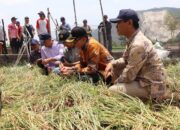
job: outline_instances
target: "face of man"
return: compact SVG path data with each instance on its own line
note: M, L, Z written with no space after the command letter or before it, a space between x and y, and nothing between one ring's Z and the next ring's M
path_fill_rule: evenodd
M62 24L66 23L65 22L65 19L61 19Z
M16 24L16 19L13 19L12 22L14 24Z
M127 36L130 28L132 27L132 20L128 20L126 21L122 20L118 22L116 26L117 31L118 35L122 35Z
M86 25L87 25L87 21L83 21L83 24Z
M45 40L44 43L45 47L51 48L53 43L50 37L49 39Z
M83 38L77 38L75 41L75 47L79 49L83 49L82 48L86 42L87 40L87 38L85 37L81 37Z
M26 25L27 24L29 24L29 19L27 17L25 20Z
M40 19L45 19L45 16L43 14L39 14Z
M104 21L107 21L108 17L106 15L103 17Z
M39 51L39 44L34 44L36 45L31 45L31 49L37 51Z

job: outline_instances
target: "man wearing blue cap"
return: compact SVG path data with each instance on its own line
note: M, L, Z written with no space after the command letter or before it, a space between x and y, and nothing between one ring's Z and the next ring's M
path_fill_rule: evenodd
M42 35L41 37L44 42L44 46L42 46L41 51L41 55L42 59L40 60L38 60L38 66L46 70L46 75L47 74L51 71L55 70L57 66L58 68L59 66L60 60L63 56L64 46L63 44L60 44L56 41L54 41L52 40L50 35L48 34L44 34L46 35ZM47 72L47 69L49 71Z
M159 58L157 53L153 46L152 42L139 30L139 19L137 14L134 10L128 9L122 9L124 10L120 10L118 17L110 20L112 23L116 23L117 25L117 32L119 35L123 35L128 38L128 42L126 46L126 49L124 53L122 58L115 60L108 64L105 71L106 71L106 75L113 75L114 82L114 85L109 88L112 91L119 93L123 92L129 95L141 98L150 98L161 99L163 98L166 91L165 78L164 68L160 58Z

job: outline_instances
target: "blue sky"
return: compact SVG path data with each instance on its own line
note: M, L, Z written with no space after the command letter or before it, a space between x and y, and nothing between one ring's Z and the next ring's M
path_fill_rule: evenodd
M73 3L71 2L74 0L0 0L0 19L4 18L6 25L10 23L10 18L13 16L17 17L21 24L24 24L24 18L25 16L29 16L32 24L35 25L35 22L38 17L37 12L41 11L41 10L45 12L46 13L47 8L50 8L51 13L53 17L58 19L58 22L61 16L65 16L66 17L66 21L71 25L75 24L74 23ZM173 7L180 8L180 0L102 0L104 11L104 13L108 15L110 17L108 18L116 17L120 9L126 8L130 8L136 10L142 10L157 7ZM101 20L102 19L100 9L99 0L75 0L76 4L78 23L78 24L82 24L82 19L87 19L89 24L93 26L94 27L96 27Z

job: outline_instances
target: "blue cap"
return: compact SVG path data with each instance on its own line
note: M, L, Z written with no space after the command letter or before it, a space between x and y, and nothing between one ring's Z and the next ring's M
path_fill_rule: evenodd
M34 39L32 39L31 44L32 45L34 45L39 44L38 40Z
M137 11L135 11L131 9L124 9L120 10L118 15L117 18L111 19L110 18L110 22L114 23L118 23L116 22L123 20L127 20L132 19L133 21L137 21L138 23L139 19L138 16L136 12Z
M40 40L44 40L43 41L47 40L51 38L51 35L49 34L44 34L40 36Z

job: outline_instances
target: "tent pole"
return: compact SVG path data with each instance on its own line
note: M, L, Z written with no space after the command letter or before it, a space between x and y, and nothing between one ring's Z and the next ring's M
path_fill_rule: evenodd
M77 22L76 8L75 4L75 0L73 0L74 13L75 19L75 25L76 27L78 23Z
M103 1L99 0L100 4L101 11L103 23L105 35L104 36L104 40L105 40L103 44L104 44L105 47L107 47L107 36L106 27L104 19L104 14L103 9L102 2Z
M50 17L50 11L48 7L47 10L48 14L47 14L49 25L49 33L51 36L51 30Z

